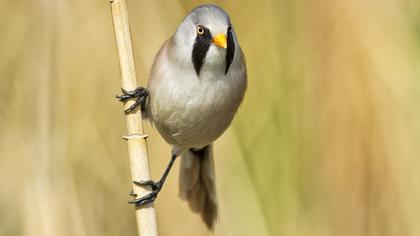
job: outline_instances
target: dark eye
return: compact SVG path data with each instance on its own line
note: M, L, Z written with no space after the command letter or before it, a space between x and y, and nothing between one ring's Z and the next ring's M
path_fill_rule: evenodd
M201 26L197 26L197 33L201 35L204 34L204 30L205 31L203 27Z

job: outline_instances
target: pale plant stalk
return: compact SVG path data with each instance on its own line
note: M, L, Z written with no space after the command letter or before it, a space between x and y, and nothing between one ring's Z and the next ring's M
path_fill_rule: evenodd
M129 25L129 21L126 0L110 0L116 42L122 79L121 80L122 88L126 90L132 90L137 87L135 67ZM147 180L151 179L148 161L148 155L146 141L147 135L143 134L142 118L140 109L134 109L136 110L125 115L126 119L126 124L128 135L124 136L127 141L130 164L131 172L133 180ZM139 235L144 236L153 236L158 235L155 210L152 202L142 207L136 207L136 216ZM150 188L144 188L133 184L133 192L139 197L144 196L150 192ZM132 105L134 101L129 101L125 103L125 109Z

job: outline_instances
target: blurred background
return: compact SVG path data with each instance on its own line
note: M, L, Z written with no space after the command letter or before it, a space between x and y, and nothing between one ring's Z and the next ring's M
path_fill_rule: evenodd
M247 94L232 127L216 142L215 149L220 218L214 235L318 235L322 236L349 235L420 235L420 60L420 4L419 0L321 1L266 0L262 1L213 1L229 12L248 62L249 84ZM120 75L109 5L108 1L58 0L16 0L1 2L0 20L0 235L136 235L135 214L132 206L126 204L131 186L126 142L120 137L126 133L122 105L113 97L120 92ZM155 54L164 40L170 36L187 13L202 1L162 1L128 0L138 79L144 86ZM209 235L199 216L190 212L187 204L178 198L178 162L155 204L160 235ZM159 179L169 159L170 148L150 125L146 124L152 176Z

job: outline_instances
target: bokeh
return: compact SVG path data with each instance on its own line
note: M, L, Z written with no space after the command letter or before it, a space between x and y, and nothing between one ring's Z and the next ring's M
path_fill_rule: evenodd
M213 1L229 12L247 60L249 81L246 97L232 126L215 144L217 183L220 214L214 235L284 235L357 236L420 235L420 22L420 4L419 0L344 1L334 0L312 1L275 0L247 1ZM136 235L135 214L132 206L126 204L131 186L126 143L120 137L126 133L122 106L113 96L119 93L120 77L109 4L107 1L57 0L17 0L0 2L0 193L0 235ZM162 42L171 35L188 11L204 1L160 1L128 0L138 80L144 86L154 57ZM200 218L178 196L178 162L155 204L160 235L210 235ZM152 175L157 180L170 158L170 148L150 125L146 123Z

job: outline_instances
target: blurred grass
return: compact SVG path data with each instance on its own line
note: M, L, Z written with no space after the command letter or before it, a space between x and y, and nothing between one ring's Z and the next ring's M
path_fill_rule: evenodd
M216 164L221 216L215 235L419 235L420 164L418 144L420 140L419 104L420 48L420 3L414 0L356 1L343 2L330 0L321 2L280 0L257 2L214 1L230 13L248 62L249 84L246 98L231 129L216 144ZM24 1L3 2L0 12L0 99L0 210L0 235L135 235L134 209L126 204L130 187L126 145L120 138L125 131L121 107L113 97L119 90L119 72L108 1ZM172 34L186 13L202 1L129 1L129 6L139 82L144 84L155 53L163 41ZM201 221L178 197L178 173L174 170L156 204L160 235L208 235ZM169 148L151 127L147 126L153 177L159 177L168 160Z

